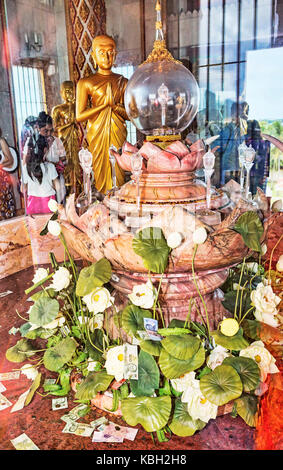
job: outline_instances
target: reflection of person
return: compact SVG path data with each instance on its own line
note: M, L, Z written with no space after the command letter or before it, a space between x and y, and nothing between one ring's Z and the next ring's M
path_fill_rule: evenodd
M59 181L57 172L54 164L48 162L44 162L44 156L48 149L45 136L40 135L36 143L36 147L35 149L30 141L30 149L26 160L26 164L23 165L22 174L23 192L26 193L26 214L32 214L49 213L48 203L50 199L56 200L56 189L58 186Z
M267 179L269 173L270 157L270 142L269 142L261 137L261 130L258 121L254 120L247 121L247 134L245 137L247 146L251 145L256 152L254 164L251 170L250 177L250 189L253 195L256 193L258 187L265 191L266 187Z
M81 177L81 169L79 163L78 156L80 136L80 130L77 122L75 118L75 87L73 81L64 81L61 85L61 96L64 102L62 104L55 106L52 110L52 116L55 132L64 145L67 162L64 174L66 185L71 187L74 192L76 187L80 185Z
M220 179L220 184L225 184L226 172L236 172L239 170L238 147L240 143L244 141L244 137L241 132L240 122L238 116L238 108L237 103L233 103L231 107L231 115L230 122L226 123L222 129L221 129L219 137L214 143L215 146L219 146L219 148L216 152L220 155L221 172Z
M0 170L0 220L7 219L12 217L16 215L16 209L13 188L10 177L9 173L3 169L3 167L7 168L12 167L13 163L13 158L10 152L8 144L3 136L0 128L0 149L4 157L1 159Z
M47 122L47 130L50 134L46 138L48 145L48 149L45 155L45 161L49 162L55 165L56 170L59 176L60 184L60 191L57 192L57 200L60 204L64 201L66 193L64 177L64 171L66 159L66 152L63 143L59 137L54 136L54 132L52 124L52 119L50 118Z
M122 146L126 138L126 128L125 121L127 117L124 105L124 94L127 83L127 79L121 75L113 73L111 70L116 54L116 46L115 42L111 37L105 36L98 36L93 40L92 47L92 56L94 61L98 66L98 71L89 77L80 79L77 85L76 112L76 117L79 122L87 121L87 138L89 149L93 156L93 167L95 183L97 190L103 193L112 188L111 166L109 160L109 146L114 145L117 149ZM124 172L116 165L117 186L121 186L124 182ZM91 97L91 108L88 107L88 101Z
M26 118L24 125L21 131L20 142L20 155L22 159L23 157L23 151L27 140L31 137L33 137L35 142L37 138L38 125L37 127L37 117L33 116L30 116Z

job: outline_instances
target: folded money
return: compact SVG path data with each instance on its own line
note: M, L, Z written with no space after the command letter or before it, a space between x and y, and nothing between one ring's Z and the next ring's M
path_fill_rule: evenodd
M125 342L124 347L124 379L131 379L138 380L138 352L137 345L133 345Z
M61 409L68 408L68 404L67 397L59 397L61 398L56 398L52 399L52 408L53 412L55 410Z
M73 421L73 422L66 423L65 428L61 431L64 433L68 433L78 435L76 436L90 437L94 429L93 427L87 424L82 423L78 423Z
M12 371L14 372L0 373L0 381L15 380L19 379L20 375L20 371Z
M147 330L157 332L158 328L158 321L156 319L150 318L144 318L144 328Z
M24 433L12 440L11 441L11 442L16 449L17 450L40 450L28 436Z
M6 388L1 382L0 384L0 393L5 391L6 389Z
M8 399L8 398L3 395L0 392L0 411L1 411L11 406L12 404Z

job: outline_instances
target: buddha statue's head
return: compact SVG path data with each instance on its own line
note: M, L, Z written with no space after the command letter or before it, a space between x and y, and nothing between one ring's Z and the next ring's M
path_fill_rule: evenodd
M75 87L73 82L71 81L65 81L61 83L61 88L60 90L62 99L67 103L73 103L75 100Z
M92 53L91 53L95 66L98 66L98 71L103 74L107 74L110 73L112 67L116 56L116 44L113 38L109 36L105 35L101 35L96 37L95 37L92 43Z

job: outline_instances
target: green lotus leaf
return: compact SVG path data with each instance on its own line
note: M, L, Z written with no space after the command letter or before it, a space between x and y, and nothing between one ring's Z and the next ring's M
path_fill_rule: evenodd
M77 283L76 288L76 294L79 296L84 296L89 294L96 288L102 286L110 280L112 274L112 270L110 262L105 258L103 258L98 261L90 266L83 268L80 272Z
M245 319L242 323L244 332L247 337L252 339L256 341L260 340L260 335L261 323L256 320L251 320Z
M78 386L75 398L79 400L84 401L90 400L94 398L98 392L106 391L110 384L114 380L114 376L107 374L106 370L95 372L90 372L87 376Z
M31 401L37 389L39 388L41 380L41 373L38 373L34 380L34 381L25 400L25 401L24 405L27 406Z
M258 399L256 396L252 395L244 395L236 400L235 399L236 408L237 412L246 423L248 425L252 427L256 427L256 419L257 409Z
M11 362L22 362L26 360L29 357L35 354L33 350L33 346L29 340L24 338L20 340L12 347L10 348L6 351L6 358Z
M242 296L242 299L241 304L242 302L241 309L242 315L244 315L251 307L250 291L246 289L243 293L242 290L238 295L237 312L235 313L239 313L240 307L240 296ZM230 313L234 314L235 306L237 295L237 290L232 290L234 291L229 291L224 294L224 298L222 302L222 304Z
M260 381L260 370L257 364L254 360L250 358L240 357L228 357L224 359L222 364L232 366L236 370L240 377L243 385L243 390L246 392L256 389Z
M261 248L260 241L263 234L263 226L259 217L257 213L253 211L248 211L243 214L237 219L236 223L233 228L234 230L242 235L243 240L247 247L254 251L261 252Z
M238 398L242 394L243 388L242 382L240 377L234 368L228 365L220 365L214 369L211 373L207 374L200 378L200 388L203 394L210 402L219 406L223 405L234 399Z
M48 297L40 297L34 304L30 312L29 317L29 321L33 324L40 326L46 325L53 321L57 316L60 308L59 303L56 299L52 299Z
M32 301L36 302L39 298L44 297L50 297L54 298L55 294L55 290L52 288L48 288L43 290L41 290L32 295L30 298Z
M146 352L140 351L138 359L138 380L131 379L130 384L132 393L136 396L152 396L157 388L159 388L159 384L160 376L159 369L154 359L151 355Z
M224 335L218 330L213 331L211 332L211 336L213 337L216 344L230 350L238 351L245 348L249 346L249 344L247 341L243 336L243 329L239 328L238 332L233 336L229 337L225 335Z
M148 310L143 309L134 305L127 305L122 313L122 327L125 332L130 336L135 337L138 330L144 330L144 318L152 318L152 313Z
M70 337L66 337L58 343L53 347L48 349L44 354L43 358L45 367L51 371L58 371L64 365L69 361L70 361L78 345L74 339Z
M160 354L159 361L159 365L162 372L166 378L173 379L178 378L188 372L194 371L200 367L204 363L205 359L205 351L202 344L196 354L186 361L178 359L174 357L170 354L163 348Z
M147 269L153 272L158 273L163 273L167 267L170 250L168 246L165 238L161 228L157 227L148 227L136 233L132 243L133 249L135 253L142 257L144 265Z
M162 349L162 346L160 341L146 340L141 340L139 344L139 345L141 349L142 350L154 356L159 356Z
M91 334L90 332L90 339L86 339L86 350L93 361L101 361L103 353L99 351L103 351L103 331L99 329L95 329Z
M161 341L163 348L171 355L175 358L185 361L193 357L199 349L201 342L199 339L192 335L188 334L169 336Z
M175 402L175 406L173 418L171 424L169 424L170 429L175 435L183 437L190 436L194 435L195 432L204 428L206 423L198 419L194 421L189 414L187 410L187 403L183 403L179 397Z
M170 416L172 403L171 402L171 397L167 396L160 397L142 397L128 398L121 401L121 408L123 417L129 426L135 426L140 423L147 432L153 432L162 429L167 423Z

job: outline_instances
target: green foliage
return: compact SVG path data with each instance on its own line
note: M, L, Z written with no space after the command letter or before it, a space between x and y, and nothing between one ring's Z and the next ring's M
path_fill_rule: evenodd
M45 367L51 371L59 371L65 364L71 360L75 352L78 345L74 339L69 337L66 337L58 343L53 347L48 349L44 354L43 358Z
M79 384L75 397L81 401L85 401L90 400L95 397L98 392L103 392L107 389L114 378L112 375L108 375L106 371L102 370L97 372L90 372L86 378Z
M235 225L234 225L233 229L242 235L243 240L247 247L254 251L261 252L260 240L263 234L263 227L259 217L256 212L252 211L247 211L238 218Z
M172 421L169 425L172 432L176 435L181 437L192 436L195 432L204 428L206 423L198 419L194 421L189 414L187 410L187 404L182 402L180 398L175 400L175 406L174 413Z
M141 350L146 352L152 355L153 356L159 356L162 349L162 346L160 341L148 340L141 340L139 344Z
M151 355L143 351L140 351L138 359L138 380L130 379L130 385L132 393L136 396L152 396L157 388L159 387L160 373L157 365L155 361Z
M236 407L237 412L246 423L248 425L252 427L255 427L256 423L256 418L258 399L256 396L248 394L244 395L243 395L235 401Z
M159 227L148 227L136 233L132 243L134 252L142 257L144 265L147 269L153 272L158 273L163 273L167 267L170 250L167 244L166 240L162 231Z
M181 360L176 358L170 354L163 348L160 354L159 359L159 365L162 372L166 378L171 379L178 378L188 372L193 371L199 368L204 363L205 359L205 351L202 345L201 345L195 355L194 355L188 360Z
M242 322L244 334L249 338L250 338L256 341L260 340L260 322L256 321L258 320L252 320L246 319Z
M257 364L254 360L250 358L240 357L228 357L223 360L223 365L229 365L233 367L239 375L241 379L243 385L243 389L246 393L253 390L256 389L260 381L260 370Z
M38 299L34 304L31 309L29 316L29 321L33 324L40 326L46 325L53 321L57 316L59 312L59 303L56 299L52 299L48 297L44 296Z
M221 346L229 350L238 351L245 348L249 346L249 344L245 338L243 336L243 329L239 328L238 332L233 336L229 337L225 335L224 335L218 330L213 331L211 332L211 336L213 337L216 344Z
M27 358L35 354L32 343L27 339L23 339L19 340L13 347L9 348L6 352L6 357L8 361L12 362L16 362L16 363L25 361Z
M78 280L76 286L76 294L81 297L90 294L96 287L101 287L110 280L112 274L112 270L110 262L105 258L100 259L100 260L88 267L83 268L80 272Z
M178 359L184 361L190 360L198 351L201 343L199 339L194 336L185 334L186 335L180 334L179 335L169 336L162 340L162 346L169 354Z
M34 381L25 400L25 401L24 405L27 406L31 401L37 389L39 388L41 380L41 373L38 373L34 380Z
M243 388L241 379L239 375L234 368L228 365L220 365L211 372L203 376L200 380L200 388L202 393L210 402L219 406L223 405L234 399L238 398L242 394Z
M237 309L236 314L238 314L239 316L240 308L240 300L242 297L241 312L241 318L251 307L250 292L248 289L243 291L245 292L240 291L238 295ZM223 299L222 304L230 313L234 314L235 305L236 303L237 292L236 290L232 290L227 292L224 294L224 301Z
M167 396L162 396L160 397L142 397L128 398L121 401L121 408L123 417L128 425L135 426L140 423L147 432L152 432L163 429L170 417L172 403L171 402L171 397Z
M192 332L188 329L181 327L177 327L173 328L171 327L167 327L169 328L164 328L158 329L158 333L162 336L170 336L188 334Z
M122 327L125 332L130 336L135 337L138 330L144 330L144 318L152 318L152 314L150 310L146 310L131 304L126 306L122 313Z

